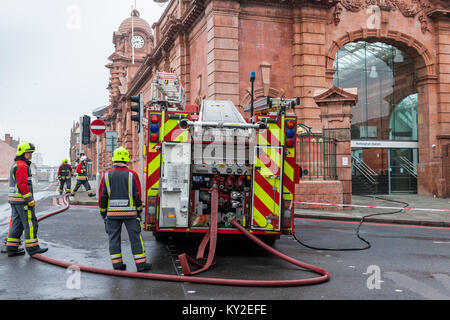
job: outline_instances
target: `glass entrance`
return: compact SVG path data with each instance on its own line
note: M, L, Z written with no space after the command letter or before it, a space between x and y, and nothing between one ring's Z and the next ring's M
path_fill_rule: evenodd
M390 193L417 193L417 153L418 155L417 149L408 149L404 148L402 149L390 149L390 170L389 175Z

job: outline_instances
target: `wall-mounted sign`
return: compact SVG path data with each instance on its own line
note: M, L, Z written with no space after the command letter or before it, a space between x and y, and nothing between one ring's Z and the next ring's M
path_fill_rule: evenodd
M391 141L369 140L352 140L351 143L351 147L354 148L417 148L419 147L418 142L408 141Z

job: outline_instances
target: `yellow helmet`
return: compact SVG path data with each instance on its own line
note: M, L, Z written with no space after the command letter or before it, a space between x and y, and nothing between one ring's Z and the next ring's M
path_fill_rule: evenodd
M118 147L120 148L115 149L113 153L112 161L115 162L128 162L130 161L129 157L129 153L128 150L123 147Z
M35 150L35 146L31 143L24 141L20 143L17 148L17 152L16 155L19 156L20 156L27 152L34 152Z
M65 158L61 161L65 164L69 163L68 162L68 159L66 158Z

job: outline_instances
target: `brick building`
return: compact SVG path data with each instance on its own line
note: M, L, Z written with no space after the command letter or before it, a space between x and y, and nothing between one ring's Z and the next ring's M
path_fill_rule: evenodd
M304 175L296 190L302 200L351 202L351 193L367 186L372 192L387 193L405 192L444 197L450 195L450 2L446 0L282 0L275 1L171 0L160 19L151 26L134 11L113 34L114 51L107 66L110 71L110 103L102 117L110 129L118 132L118 144L130 149L134 171L139 169L139 140L135 125L130 119L130 96L143 92L145 102L149 101L151 81L156 71L176 72L185 84L187 104L198 104L204 99L225 99L242 108L250 102L249 77L251 70L256 72L255 99L263 97L300 97L301 105L296 111L302 123L311 128L312 135L320 140L322 132L332 132L336 139L335 168L337 179L321 176ZM111 166L111 154L102 151L100 159L101 173ZM135 36L139 36L134 49L131 45L132 17ZM311 167L313 162L302 159L302 167ZM105 140L102 136L99 150L105 150Z
M13 164L16 153L17 147L21 140L14 140L10 134L5 134L5 138L4 141L0 139L0 181L7 181L9 177L9 172L12 164Z

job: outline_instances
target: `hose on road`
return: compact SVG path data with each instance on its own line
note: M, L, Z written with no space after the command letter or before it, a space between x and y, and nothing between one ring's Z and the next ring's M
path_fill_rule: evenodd
M41 254L36 254L31 257L41 261L58 266L66 268L71 267L77 267L81 271L99 274L126 277L133 278L181 282L196 283L216 285L238 286L259 287L279 287L300 286L317 284L329 281L330 277L329 272L321 268L300 261L290 257L274 249L253 235L241 225L234 220L230 223L251 240L269 252L289 263L321 275L317 277L304 279L284 280L248 280L236 279L210 278L180 275L173 275L153 273L146 273L123 271L93 267L73 263L47 257ZM64 199L64 207L55 211L38 218L38 221L41 221L59 213L66 211L70 206L66 196Z

